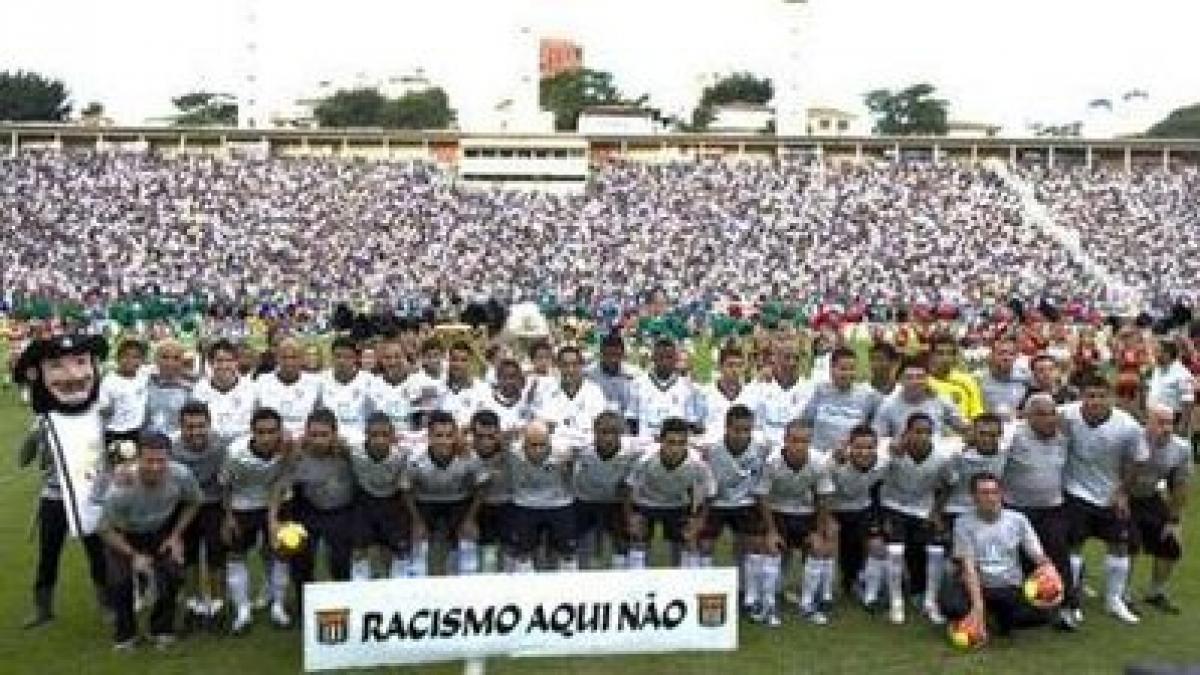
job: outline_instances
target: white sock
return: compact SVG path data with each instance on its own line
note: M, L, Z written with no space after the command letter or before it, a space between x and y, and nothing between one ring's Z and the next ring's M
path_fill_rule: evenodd
M500 557L499 549L498 545L492 544L480 546L480 571L486 573L494 573L499 571Z
M364 557L353 560L351 572L351 580L360 581L371 580L371 575L370 562L368 558Z
M230 599L238 609L249 605L249 579L247 567L243 560L227 560L226 567L227 585Z
M820 597L826 603L832 603L833 599L833 590L835 579L835 570L834 559L830 557L819 559L822 571L821 592Z
M397 579L407 577L411 568L411 564L409 559L393 554L390 564L390 578Z
M515 572L519 574L531 574L535 572L535 567L532 558L518 559L515 564Z
M695 554L696 567L705 568L711 568L713 565L713 555L709 554Z
M578 558L574 556L561 556L558 567L560 571L564 571L568 572L573 571L577 571L579 568Z
M639 547L632 547L628 554L628 563L629 569L645 569L647 561L647 553L646 549Z
M822 570L822 566L820 560L810 555L805 559L802 576L801 593L800 605L802 610L810 610L814 605L814 601L821 582Z
M903 606L903 592L904 552L905 544L887 544L887 581L891 606Z
M1105 557L1106 581L1106 599L1110 604L1115 600L1123 600L1128 580L1130 568L1130 558L1126 555L1114 555L1110 554Z
M458 542L458 573L464 575L474 574L478 572L479 562L476 543L474 541L464 540Z
M777 589L781 573L781 556L777 554L761 556L762 560L760 582L760 598L765 610L775 608Z
M873 555L869 555L866 559L863 572L864 586L863 601L868 604L873 604L878 600L879 594L883 583L884 573L887 563L886 558L877 557Z
M742 569L743 595L744 605L755 605L759 600L759 593L761 586L760 578L763 573L764 555L755 553L747 553L743 558Z
M1070 565L1070 569L1072 580L1072 588L1079 589L1081 583L1083 563L1083 558L1081 554L1071 554L1069 559Z
M270 586L270 594L273 601L279 603L283 603L287 596L289 581L289 567L285 560L277 559L273 559L271 565L270 578L269 582Z
M938 587L942 576L944 565L944 547L937 545L928 545L926 549L926 583L924 599L926 605L936 602Z
M420 541L415 544L411 564L409 577L424 577L428 576L429 543L426 541Z
M679 567L685 569L690 569L696 567L697 565L695 561L697 557L691 551L681 550L679 560Z
M627 568L628 564L628 557L626 554L614 553L611 556L610 565L612 569L618 570Z

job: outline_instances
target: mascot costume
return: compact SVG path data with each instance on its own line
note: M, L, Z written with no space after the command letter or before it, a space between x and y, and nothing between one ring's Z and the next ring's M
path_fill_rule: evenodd
M34 591L34 613L24 626L31 628L45 624L53 618L52 604L60 557L67 533L80 538L84 546L98 600L106 614L104 549L96 531L102 507L103 476L107 465L102 420L97 401L101 377L100 364L107 355L107 345L103 338L91 335L69 334L32 341L20 355L14 367L14 378L17 384L26 388L35 417L35 427L22 448L20 462L26 466L38 458L44 475L37 512L39 555Z

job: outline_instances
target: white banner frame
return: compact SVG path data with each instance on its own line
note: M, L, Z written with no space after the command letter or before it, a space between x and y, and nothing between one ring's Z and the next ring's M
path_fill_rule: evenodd
M517 575L501 574L343 582L322 582L306 584L303 620L304 669L309 672L349 668L409 665L504 656L588 656L683 651L728 651L738 649L738 614L737 571L733 568L590 571Z

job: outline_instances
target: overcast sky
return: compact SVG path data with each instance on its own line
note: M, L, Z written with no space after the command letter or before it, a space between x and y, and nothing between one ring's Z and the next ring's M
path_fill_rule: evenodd
M347 80L359 71L376 78L421 67L447 89L467 128L514 90L518 66L536 64L536 47L519 50L518 26L531 25L535 34L573 38L584 46L587 66L613 71L622 90L632 95L650 92L654 104L682 113L695 102L701 73L746 70L777 76L786 65L787 42L778 0L341 0L331 3L305 0L257 0L258 70L269 107L276 108L312 90L319 79ZM1195 42L1200 29L1200 2L1189 0L1141 0L1131 3L1073 0L812 0L811 23L804 45L811 102L858 110L865 90L929 80L952 102L951 118L1002 122L1013 132L1029 120L1066 121L1085 118L1087 101L1100 97L1118 98L1131 88L1143 88L1152 96L1142 115L1153 118L1181 104L1200 101L1200 67L1196 67ZM5 2L0 40L0 69L32 69L65 79L78 106L99 99L120 122L131 123L170 112L170 96L197 88L238 91L246 68L247 0L211 0L187 5L169 0L55 0L53 2Z

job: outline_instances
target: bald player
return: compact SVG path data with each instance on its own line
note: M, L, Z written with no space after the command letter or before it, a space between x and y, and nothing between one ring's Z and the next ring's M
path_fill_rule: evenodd
M516 539L516 571L528 573L533 571L533 556L544 534L550 550L558 557L560 570L577 570L577 529L574 509L573 470L574 456L572 452L552 452L549 426L538 419L524 426L520 446L515 451L509 466L512 489L512 507L511 511Z
M158 344L155 354L156 371L149 376L146 389L146 410L144 431L162 434L176 442L180 437L179 414L184 405L191 396L196 381L188 371L183 345L170 338Z
M316 406L320 393L320 380L318 376L303 371L304 349L299 341L289 338L280 342L276 352L276 369L272 372L261 375L255 380L257 407L275 410L282 420L283 432L295 440L303 435L306 419Z
M1168 405L1153 403L1149 406L1145 437L1149 450L1149 459L1136 473L1130 489L1130 510L1135 529L1133 540L1135 551L1151 556L1153 560L1149 590L1145 598L1146 603L1166 613L1177 614L1181 611L1167 595L1167 586L1175 566L1182 555L1182 516L1185 509L1193 467L1191 450L1187 441L1174 433L1177 412Z

